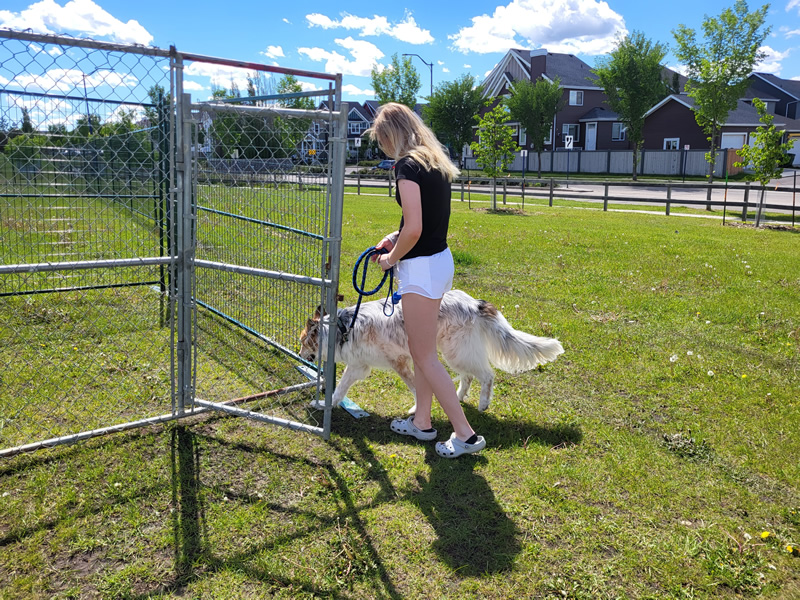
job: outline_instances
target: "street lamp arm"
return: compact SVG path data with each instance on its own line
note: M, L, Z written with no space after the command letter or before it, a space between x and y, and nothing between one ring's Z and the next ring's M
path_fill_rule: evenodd
M420 59L430 70L430 96L433 97L433 63L431 62L429 63L423 59L420 55L413 53L405 53L401 55L404 57L414 56Z

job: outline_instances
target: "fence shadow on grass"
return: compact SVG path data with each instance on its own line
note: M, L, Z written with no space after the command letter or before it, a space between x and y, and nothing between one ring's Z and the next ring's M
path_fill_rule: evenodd
M365 508L356 504L345 480L338 472L335 464L280 453L247 443L228 441L218 436L203 434L183 426L174 428L172 440L173 482L173 502L176 508L173 514L175 577L156 589L152 589L137 597L143 599L158 594L183 593L192 582L230 568L242 573L252 580L275 586L297 590L317 597L344 598L349 596L320 583L295 579L273 572L254 559L264 550L304 538L317 538L342 527L354 530L353 545L358 544L358 551L363 557L363 562L373 564L373 568L358 576L373 589L375 598L397 600L401 598L390 579L359 512ZM226 556L221 555L206 541L211 537L206 517L206 497L216 486L211 475L201 472L201 449L208 445L210 450L222 455L228 452L247 453L269 452L273 458L286 463L288 469L300 465L324 472L331 485L329 491L340 506L335 515L325 515L296 506L287 506L279 501L268 501L255 494L237 491L234 486L226 485L225 496L231 503L231 511L236 504L264 504L272 513L313 523L294 532L287 532L275 538L258 540L244 543L244 548Z

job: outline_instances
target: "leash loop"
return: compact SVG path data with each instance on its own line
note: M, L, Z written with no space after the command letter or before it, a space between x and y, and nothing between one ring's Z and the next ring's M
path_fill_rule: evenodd
M361 254L354 265L352 282L355 290L359 295L350 325L342 333L344 341L347 341L350 333L353 329L364 297L373 295L379 292L384 285L388 277L389 280L389 290L383 308L384 315L388 317L392 315L394 311L395 298L394 287L394 267L383 272L383 277L379 284L372 290L365 290L369 260L374 255L387 254L388 250L374 247L370 247ZM361 284L358 283L358 276L359 268L361 268Z

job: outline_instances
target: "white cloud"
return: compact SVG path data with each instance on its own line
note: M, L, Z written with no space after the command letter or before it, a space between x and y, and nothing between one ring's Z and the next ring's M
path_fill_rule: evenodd
M29 29L38 33L52 33L75 32L94 37L110 38L117 42L149 45L153 40L153 36L135 20L123 22L114 17L91 0L70 0L62 7L53 0L41 0L16 13L9 11L0 11L0 26L21 30Z
M444 67L442 69L443 74L444 73L448 73L451 71L448 68Z
M287 18L283 18L282 21L288 24L292 24Z
M324 29L342 28L354 30L360 30L360 36L376 36L385 34L407 43L416 44L426 44L434 41L429 30L420 28L409 11L405 13L404 20L396 24L391 24L386 17L375 15L371 18L354 16L344 12L342 18L338 21L319 13L310 13L306 17L310 27L320 27Z
M786 31L785 36L786 37L788 38L793 36L800 35L800 29L796 29L792 30Z
M445 64L444 61L439 60L438 59L437 64L441 66Z
M785 8L786 12L790 12L792 10L796 8L800 13L800 0L789 0Z
M134 75L127 73L118 73L106 70L98 70L90 74L85 74L79 69L62 69L58 68L50 70L42 74L21 74L13 80L15 84L25 89L37 89L45 91L67 91L78 90L83 91L84 83L87 89L95 89L105 85L113 87L126 87L133 88L140 82Z
M613 50L618 35L627 33L623 17L612 10L606 2L601 0L512 0L509 4L497 7L492 15L483 14L472 18L472 25L461 29L455 34L448 36L453 42L453 48L464 53L474 52L479 53L504 52L513 47L524 45L532 47L544 47L552 51L597 55Z
M183 86L185 90L192 91L201 91L207 89L206 87L199 83L192 81L184 80Z
M239 90L244 93L247 88L247 76L250 72L246 70L242 69L200 62L190 62L184 69L185 76L194 77L206 77L210 79L212 84L226 89L230 89L231 83L235 83Z
M52 56L58 56L64 53L63 52L58 46L53 46L48 50L48 54Z
M764 60L756 65L754 69L755 71L774 74L779 76L781 71L782 66L781 62L788 57L791 51L780 52L768 46L762 46L758 49L766 54L766 56Z
M375 94L374 90L370 89L360 89L352 84L346 84L342 86L342 91L347 94L351 96L362 96L371 97Z
M473 67L469 64L465 64L464 63L463 68L468 69L472 68Z
M385 54L373 44L363 40L356 40L349 36L344 39L336 39L335 43L348 51L353 58L350 60L336 51L329 51L316 47L312 48L304 47L298 48L299 53L307 56L314 61L326 61L325 73L341 73L345 75L362 76L369 76L372 68Z
M266 50L259 53L270 58L276 58L285 56L284 52L281 46L268 46Z

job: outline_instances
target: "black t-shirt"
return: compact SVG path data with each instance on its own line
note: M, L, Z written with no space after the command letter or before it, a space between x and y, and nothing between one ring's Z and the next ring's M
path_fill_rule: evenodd
M427 171L419 165L410 157L402 157L395 165L396 180L406 179L419 184L421 195L422 219L422 233L416 244L402 259L407 259L423 256L430 256L443 251L447 248L447 236L449 224L451 193L451 184L443 173L435 170ZM402 208L402 198L398 187L396 193L396 201ZM401 218L400 227L401 232L405 221Z

